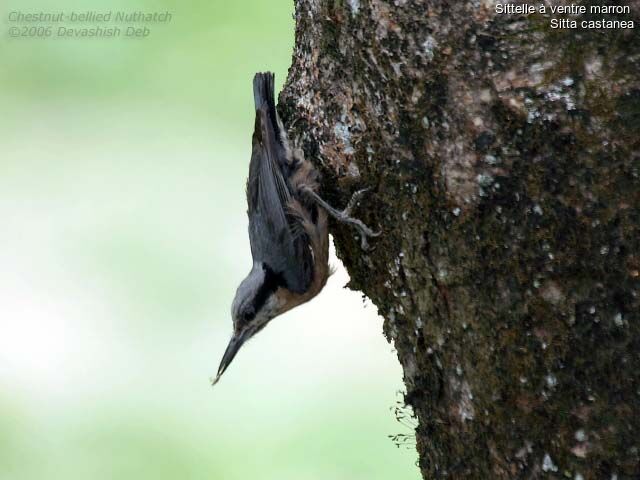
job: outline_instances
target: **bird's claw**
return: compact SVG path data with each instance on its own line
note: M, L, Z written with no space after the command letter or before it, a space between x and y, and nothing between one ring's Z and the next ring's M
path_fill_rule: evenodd
M351 212L352 210L357 204L360 199L363 195L365 193L370 190L371 190L371 187L367 187L357 191L353 194L346 207L343 211L344 214L348 216Z
M367 238L370 237L376 237L380 235L382 231L375 232L360 220L351 216L351 212L361 198L367 191L371 190L371 187L367 187L357 191L353 194L346 207L341 213L339 220L345 223L348 223L354 226L360 235L361 247L365 251L369 249Z
M358 201L364 193L372 189L369 187L356 191L352 196L344 210L337 210L330 205L324 200L311 188L303 185L302 190L308 195L321 207L330 215L340 222L352 225L359 233L361 241L361 248L368 251L368 246L367 237L378 237L382 232L375 232L360 220L350 215L353 208L357 205Z

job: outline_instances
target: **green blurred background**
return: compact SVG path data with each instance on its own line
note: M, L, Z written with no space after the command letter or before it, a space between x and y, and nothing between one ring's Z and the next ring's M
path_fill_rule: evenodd
M237 2L2 0L0 4L0 357L0 480L203 479L419 479L413 448L397 448L387 435L412 432L396 421L390 409L397 402L402 373L392 349L382 336L381 320L359 294L342 288L349 278L341 266L318 299L279 318L243 350L215 390L208 386L231 332L230 305L236 286L250 268L244 197L253 115L251 81L254 71L273 69L280 89L290 62L294 33L292 0L245 0ZM150 25L151 33L146 39L10 39L8 12L82 11L90 10L169 11L174 15L170 24Z

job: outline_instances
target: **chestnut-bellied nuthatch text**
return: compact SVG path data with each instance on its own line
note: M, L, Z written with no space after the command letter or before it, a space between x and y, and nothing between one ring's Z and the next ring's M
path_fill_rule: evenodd
M327 214L354 227L359 231L362 247L367 248L367 238L379 235L359 220L350 216L350 211L367 188L357 191L343 211L335 210L319 196L319 173L303 155L301 150L292 148L285 130L276 110L274 96L274 77L272 73L257 73L253 81L253 87L256 115L252 144L252 152L246 189L248 206L249 235L253 264L251 271L238 287L232 306L233 334L224 354L213 384L217 383L244 343L267 325L273 318L315 297L325 285L330 273L328 261L329 242Z

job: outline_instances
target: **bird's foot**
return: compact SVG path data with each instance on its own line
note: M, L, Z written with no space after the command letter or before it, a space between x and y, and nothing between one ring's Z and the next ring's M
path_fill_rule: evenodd
M369 187L359 190L354 193L344 210L337 210L330 205L324 200L314 191L310 187L305 187L304 190L312 199L330 215L342 223L348 224L352 226L358 231L361 242L361 248L368 251L368 245L367 238L380 236L381 232L375 232L360 220L351 216L351 212L363 195L371 188Z

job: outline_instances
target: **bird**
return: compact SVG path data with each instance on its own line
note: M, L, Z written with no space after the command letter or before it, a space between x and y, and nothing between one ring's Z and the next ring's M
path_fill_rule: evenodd
M368 248L367 238L379 235L358 219L351 216L350 212L368 188L357 190L344 210L335 209L319 195L320 174L310 161L305 158L301 149L293 148L283 124L277 112L274 97L274 74L270 72L256 73L253 80L255 120L252 142L252 151L246 188L249 226L248 230L253 263L251 270L238 287L232 304L233 334L224 353L216 375L211 381L214 386L229 366L242 346L276 317L314 298L324 287L330 274L328 216L351 225L358 230L363 250Z

